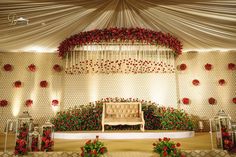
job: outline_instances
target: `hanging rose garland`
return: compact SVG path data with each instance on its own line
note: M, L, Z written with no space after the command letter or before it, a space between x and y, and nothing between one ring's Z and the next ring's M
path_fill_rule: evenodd
M179 70L183 71L186 70L187 66L186 64L180 64L179 66Z
M33 103L33 100L29 99L27 99L25 103L26 107L31 107Z
M59 101L55 99L53 100L52 101L52 105L54 106L58 106L59 102Z
M206 64L205 65L205 69L209 71L211 70L213 66L211 66L213 65L208 63Z
M19 81L15 81L14 84L14 85L16 88L20 88L22 86L22 82L18 80Z
M235 96L232 100L233 103L236 104L236 98Z
M200 81L196 79L195 78L192 82L192 83L194 86L198 86L200 83Z
M221 86L225 84L227 82L223 79L220 79L218 82Z
M229 63L228 65L228 69L231 70L235 70L236 69L236 65L233 63Z
M142 28L106 28L104 29L99 29L101 30L96 29L91 31L81 32L70 37L61 42L58 48L59 56L60 57L65 57L67 53L71 50L76 46L81 46L86 45L91 43L110 42L126 42L131 41L132 43L136 42L145 43L153 45L159 45L167 47L171 49L175 52L176 55L180 55L182 51L182 45L180 41L175 37L164 33Z
M183 104L187 105L187 104L191 103L190 102L189 98L183 98L182 100Z
M13 70L13 66L10 64L5 64L3 67L4 70L7 71L12 71Z
M1 100L0 103L0 107L6 107L8 105L8 101L6 100Z
M29 71L34 72L36 71L36 66L34 64L30 64L28 67Z
M48 86L48 82L45 80L44 80L40 82L40 86L43 88L46 88Z
M209 104L213 105L216 104L216 99L212 97L208 99Z
M60 65L56 64L53 66L54 71L59 72L63 71L62 70L62 67Z

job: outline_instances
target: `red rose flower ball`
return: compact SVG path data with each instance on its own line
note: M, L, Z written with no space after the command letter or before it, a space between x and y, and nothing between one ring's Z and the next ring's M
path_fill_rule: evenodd
M196 79L195 78L192 82L192 83L194 86L198 86L200 83L200 81Z
M48 82L45 80L44 80L40 82L40 86L43 88L46 88L48 86Z
M15 80L14 85L16 88L20 88L22 84L21 81L16 81Z
M53 66L53 69L57 72L61 72L62 71L62 67L60 65L56 64Z
M209 104L213 105L216 104L216 99L212 97L208 99Z
M6 100L1 100L0 103L0 107L4 107L8 105L8 101Z
M34 64L30 64L28 67L29 71L34 72L36 71L36 66Z
M59 102L59 101L55 99L53 100L52 101L52 105L54 106L58 106Z
M206 64L205 65L205 69L209 71L211 70L213 66L211 66L213 65L208 63Z
M182 71L186 70L187 66L186 64L180 64L179 67L180 70Z
M232 100L233 103L236 104L236 98L235 96Z
M4 70L7 71L12 71L13 69L13 68L11 64L5 64L3 67Z
M189 98L183 98L182 100L183 104L189 104L190 102Z
M229 63L228 65L228 69L231 70L235 70L236 69L236 65L233 63Z
M227 82L223 79L220 79L218 82L221 86L225 84Z
M25 104L27 107L31 107L33 103L33 100L29 99L27 100L26 100Z

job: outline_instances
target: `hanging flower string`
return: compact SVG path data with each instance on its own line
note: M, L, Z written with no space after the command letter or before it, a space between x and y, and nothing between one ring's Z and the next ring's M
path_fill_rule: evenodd
M107 29L94 30L85 32L81 32L72 36L61 42L58 48L59 56L61 57L65 57L68 52L72 50L75 46L82 46L93 43L110 42L126 42L131 41L132 43L137 42L149 44L154 45L159 45L164 46L173 50L177 55L181 54L182 50L182 45L180 41L175 37L171 36L170 34L166 34L161 32L157 32L152 30L141 28L105 28Z
M72 74L76 73L78 74L97 73L107 73L105 74L114 73L135 73L133 74L142 73L174 73L174 69L173 65L161 62L142 60L133 59L129 58L130 59L114 60L116 61L110 60L104 60L98 61L90 60L80 61L78 65L72 69L67 69L65 72L68 74Z

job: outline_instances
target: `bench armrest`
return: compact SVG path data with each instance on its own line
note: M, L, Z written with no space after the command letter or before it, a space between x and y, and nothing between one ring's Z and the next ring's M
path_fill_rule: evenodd
M102 119L102 125L104 123L105 115L105 104L103 104Z
M142 120L143 122L144 120L144 112L142 111L141 110L140 117Z

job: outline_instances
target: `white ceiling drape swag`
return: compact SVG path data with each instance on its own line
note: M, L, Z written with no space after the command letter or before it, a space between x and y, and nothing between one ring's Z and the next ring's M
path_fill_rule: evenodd
M163 1L157 0L94 0L68 0L44 0L40 1L36 0L0 0L0 32L1 36L0 41L0 51L4 52L21 51L32 51L39 49L45 52L51 52L56 51L57 47L62 40L76 33L95 29L100 29L112 27L138 27L147 28L156 31L169 32L179 39L184 45L183 50L214 49L220 48L229 49L236 49L236 0L190 0L192 1L182 0ZM13 13L17 16L26 18L30 21L28 25L12 25L8 20L8 15Z
M113 43L102 43L98 44L97 43L89 45L75 47L73 51L67 53L66 57L66 65L65 72L68 74L77 74L100 73L108 74L115 73L135 73L133 74L142 73L174 73L175 69L174 63L175 59L174 52L170 49L164 47L152 45L148 45L137 43L136 44L126 43L115 44Z

